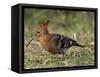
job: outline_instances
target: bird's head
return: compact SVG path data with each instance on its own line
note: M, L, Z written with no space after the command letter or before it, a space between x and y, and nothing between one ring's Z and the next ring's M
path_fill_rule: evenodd
M37 36L41 36L44 35L49 34L48 30L48 26L49 20L46 21L39 25L39 26L36 33Z
M48 27L49 20L46 20L46 21L41 24L40 24L39 28L42 29L47 29Z

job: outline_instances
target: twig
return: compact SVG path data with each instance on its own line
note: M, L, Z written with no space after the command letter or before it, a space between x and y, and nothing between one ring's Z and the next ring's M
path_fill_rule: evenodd
M77 41L76 34L75 32L73 35L75 40Z

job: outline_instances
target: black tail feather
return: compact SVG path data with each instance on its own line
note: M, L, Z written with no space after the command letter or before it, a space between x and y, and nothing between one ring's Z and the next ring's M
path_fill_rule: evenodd
M86 46L80 44L75 41L73 42L73 46L84 47Z
M86 47L82 45L81 45L77 43L76 42L76 46L82 47Z

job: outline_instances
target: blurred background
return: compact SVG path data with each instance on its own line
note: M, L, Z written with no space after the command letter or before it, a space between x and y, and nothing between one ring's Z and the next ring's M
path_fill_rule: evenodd
M83 66L94 65L94 31L94 12L84 11L75 11L63 10L41 9L25 8L24 13L24 27L25 25L24 32L24 64L24 68L27 69L42 68L46 68L63 67L79 66ZM81 44L86 46L85 48L73 47L69 49L66 53L65 60L63 62L59 59L58 55L54 55L42 49L42 48L38 42L37 43L36 38L33 40L29 46L30 47L26 47L26 45L34 35L37 31L38 26L46 20L50 20L50 22L48 28L49 32L52 33L58 33L76 40Z

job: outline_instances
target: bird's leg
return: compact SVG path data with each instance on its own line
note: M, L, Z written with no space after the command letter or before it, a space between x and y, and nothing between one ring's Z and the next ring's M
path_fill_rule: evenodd
M65 60L64 55L66 54L63 53L61 58L63 62Z
M64 56L66 56L62 53L63 54L59 54L58 57L61 61L64 61Z

